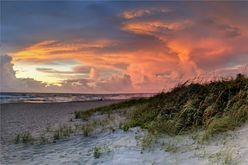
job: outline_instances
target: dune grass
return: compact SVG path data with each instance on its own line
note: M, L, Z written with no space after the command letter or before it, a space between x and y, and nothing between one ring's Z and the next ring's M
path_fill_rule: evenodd
M83 135L86 137L90 135L96 128L98 125L97 121L92 121L94 122L89 122L81 126L82 132L83 130Z
M102 149L99 147L95 147L93 151L94 158L96 158L97 159L98 157L99 159L102 153Z
M49 139L46 135L46 133L45 135L44 133L40 135L39 140L40 144L48 144L49 143Z
M151 144L155 143L156 139L156 137L152 134L147 133L147 135L146 133L144 137L142 137L141 142L142 149L146 149L150 148Z
M57 140L65 138L70 136L74 131L71 127L63 126L64 127L60 127L56 130L55 131L54 135L53 136L54 140Z
M234 157L234 154L232 149L225 149L223 150L222 150L210 156L209 158L211 162L211 163L219 165L236 165L240 163L236 161Z
M78 119L82 119L87 120L89 117L97 112L102 113L108 113L106 114L113 112L111 111L122 109L131 107L136 105L139 104L146 102L148 100L145 98L141 98L139 99L133 99L127 100L122 102L109 105L100 107L93 109L92 109L85 111L76 111L75 114L75 118Z
M208 136L211 136L217 133L224 132L228 130L232 130L243 123L247 121L248 117L248 78L242 75L238 75L236 79L217 81L219 82L213 82L206 84L192 84L179 86L167 93L161 93L153 97L145 104L139 105L134 111L130 120L124 126L126 130L130 127L140 126L140 127L148 129L152 133L167 133L173 135L179 134L199 128L205 129Z
M28 143L32 143L34 139L33 138L30 132L26 132L18 134L17 134L14 140L15 145L16 144L21 143L27 144Z
M153 97L145 99L138 99L130 100L86 111L75 113L76 118L87 119L93 114L98 113L110 113L115 110L124 108L135 107L129 115L126 122L122 124L122 127L126 132L129 128L138 126L142 128L148 129L149 132L153 134L165 133L171 135L175 135L184 133L198 129L202 129L205 130L204 138L207 139L218 133L232 130L248 120L248 78L243 75L238 74L236 78L228 79L224 79L203 84L186 82L165 93L163 92L158 94Z
M94 158L97 159L99 158L104 154L111 152L110 148L109 148L106 146L95 146L92 151Z
M163 148L165 152L176 153L178 151L179 147L175 144L172 142L170 142L165 144L164 143Z

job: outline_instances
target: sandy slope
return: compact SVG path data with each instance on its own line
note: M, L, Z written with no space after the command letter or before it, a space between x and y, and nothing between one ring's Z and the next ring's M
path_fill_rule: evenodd
M107 165L112 164L124 165L131 164L135 164L139 165L148 164L175 165L173 164L186 165L197 165L214 164L223 165L227 155L231 160L227 162L234 165L239 164L244 165L248 165L248 152L247 135L248 125L247 125L231 133L234 136L224 136L228 138L217 139L210 144L202 145L195 144L193 140L189 136L173 137L167 137L163 140L166 142L174 143L178 146L178 150L175 152L166 152L160 147L155 147L143 151L136 136L143 136L143 133L137 128L132 129L127 132L117 131L114 133L107 132L99 134L95 136L88 137L78 136L73 137L67 140L63 140L57 143L44 145L25 146L21 145L10 145L3 154L2 160L3 160L2 164L50 164L56 165L63 164L103 164ZM95 159L93 155L93 149L96 145L104 149L99 159Z

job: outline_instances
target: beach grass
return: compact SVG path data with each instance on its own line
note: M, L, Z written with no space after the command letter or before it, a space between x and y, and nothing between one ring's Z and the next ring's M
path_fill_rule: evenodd
M18 134L17 134L14 140L15 145L16 144L21 143L27 144L28 143L32 143L34 139L33 138L30 132L26 132Z
M142 149L146 149L150 148L151 144L155 143L156 137L152 134L146 133L148 134L144 134L146 135L141 139L141 143Z
M118 103L105 106L100 107L93 109L92 109L85 111L76 111L75 114L75 118L78 119L82 119L87 120L89 117L98 112L99 113L103 113L110 114L112 111L127 108L129 108L135 105L143 103L147 101L147 99L145 98L141 98L137 99L132 99L128 100Z
M132 115L131 119L127 121L125 128L126 131L130 127L134 127L139 126L148 129L152 134L161 133L165 133L175 135L194 130L196 128L201 128L205 129L208 136L210 137L218 133L232 130L248 120L248 79L242 75L238 75L236 79L224 80L216 82L212 82L207 84L192 84L179 86L172 90L171 92L158 94L152 98L145 104L137 106Z
M92 122L90 123L88 123L81 126L82 132L83 130L83 135L86 137L90 135L90 133L92 133L96 127L96 124L98 123Z
M212 163L215 164L220 165L218 164L223 165L235 165L240 164L235 160L234 155L233 151L234 152L232 149L228 148L229 149L224 149L216 153L211 155L209 158Z
M163 133L171 135L176 135L186 133L198 129L205 130L204 138L208 139L214 135L225 131L232 130L246 122L248 118L248 78L241 74L238 74L236 78L223 79L205 83L196 83L188 81L177 86L168 92L162 92L150 98L129 100L111 105L80 112L81 111L75 113L76 118L86 119L96 113L110 113L118 109L134 107L130 113L129 112L125 123L121 126L125 132L130 128L138 126L147 130L153 134L158 134Z
M164 143L163 148L165 152L176 153L178 151L179 147L175 144L172 142L170 142L165 144Z
M57 140L65 138L70 136L74 131L71 127L63 126L61 127L60 127L56 130L55 131L53 136L54 140Z
M95 147L93 151L94 158L96 158L97 159L98 157L99 159L102 153L101 149L102 150L100 147Z
M45 144L49 143L49 138L47 137L46 136L44 133L40 135L39 140L40 144Z
M95 159L98 159L99 158L104 154L111 152L110 148L106 146L95 146L93 149L93 155Z

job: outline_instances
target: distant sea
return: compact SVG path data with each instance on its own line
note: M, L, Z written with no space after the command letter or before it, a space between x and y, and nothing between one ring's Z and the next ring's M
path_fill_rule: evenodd
M112 100L123 100L132 98L149 97L153 96L155 94L149 93L145 93L125 94L74 94L54 93L9 93L3 92L5 93L0 93L0 102L1 104L6 103L45 103L64 102L70 102L89 101L93 101Z

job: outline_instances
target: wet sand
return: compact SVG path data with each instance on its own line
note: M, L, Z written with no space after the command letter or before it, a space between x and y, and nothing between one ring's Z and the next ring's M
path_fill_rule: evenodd
M60 125L66 124L72 119L74 118L73 112L81 110L81 111L101 106L113 103L119 101L90 101L88 102L81 102L59 103L20 103L2 104L0 105L1 129L1 143L6 143L14 138L16 134L26 132L24 131L32 132L32 134L38 134L42 131L49 127L54 127Z

